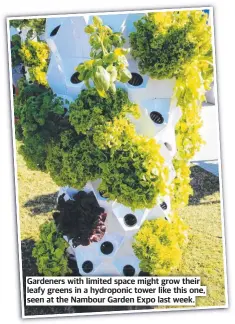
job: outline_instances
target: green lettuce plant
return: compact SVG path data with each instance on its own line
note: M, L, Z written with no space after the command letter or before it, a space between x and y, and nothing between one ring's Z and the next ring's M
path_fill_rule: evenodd
M32 169L45 170L45 162L47 155L47 146L51 139L58 136L60 132L60 122L64 113L64 109L62 100L54 95L51 90L36 84L29 84L24 78L19 81L19 95L14 97L14 112L17 119L16 135L22 140L22 144L20 148L20 153L24 156L27 166Z
M205 94L210 88L213 78L213 66L212 43L211 27L207 23L207 15L201 13L201 11L191 11L189 15L193 29L189 36L195 43L196 47L195 54L191 61L184 65L177 77L173 96L176 101L177 106L181 108L182 115L175 129L176 135L177 153L173 161L174 167L176 172L176 176L172 184L172 188L171 192L173 207L176 210L187 204L189 197L193 192L190 183L190 165L189 161L193 159L195 153L199 151L201 146L205 143L201 136L200 129L203 124L201 116L202 103L206 100Z
M125 56L129 53L129 50L122 47L125 41L121 33L113 32L109 26L103 25L102 19L96 16L93 19L93 24L86 26L85 31L86 33L90 34L90 40L91 50L90 55L91 59L77 66L76 70L78 71L80 80L84 81L87 87L90 87L90 81L93 81L95 87L101 97L107 97L108 95L107 90L114 92L116 91L115 82L119 81L124 83L131 79L131 74L127 67L129 66Z
M102 171L102 181L99 188L109 199L115 200L133 209L150 208L154 207L159 197L168 193L168 170L160 153L160 145L154 140L143 136L137 135L134 126L126 119L120 119L116 118L113 122L107 122L106 125L97 127L94 136L94 143L100 148L109 152L109 160L100 164Z
M41 41L27 40L22 44L20 51L19 52L24 64L28 69L31 81L36 82L45 86L48 86L48 83L46 77L47 70L49 62L49 54L50 54L48 45L44 42Z
M22 126L20 120L22 109L22 108L27 101L29 97L36 96L43 93L46 89L44 87L40 87L36 84L28 83L24 77L23 77L17 81L18 91L17 93L14 97L14 107L15 127L15 133L16 139L21 140L23 139L23 131Z
M191 180L190 175L191 174L190 167L190 163L189 161L177 158L174 158L173 160L174 170L175 168L176 175L171 185L171 206L173 210L178 210L183 207L187 205L190 196L193 195L193 190L190 184Z
M32 96L28 97L26 101L20 108L20 122L23 129L24 134L26 137L28 133L40 130L42 129L47 130L53 133L55 124L58 120L58 116L64 115L64 109L62 100L54 95L51 90L46 90L37 96Z
M176 215L171 223L165 220L160 218L150 221L145 221L141 228L134 237L133 245L133 249L140 262L140 269L153 275L161 275L165 276L171 274L176 270L180 263L182 254L182 250L187 241L186 230L187 228L181 220Z
M116 93L110 92L108 98L103 98L99 96L95 88L91 88L86 90L83 90L76 100L70 104L69 114L69 118L70 122L74 127L78 134L86 134L89 130L94 131L94 127L98 125L104 125L106 121L110 121L117 117L122 118L127 114L131 114L138 119L140 113L138 105L137 105L129 101L128 95L126 91L122 89L117 89Z
M60 136L59 140L52 140L48 148L48 154L46 164L47 169L53 179L57 184L62 186L67 185L77 188L83 188L88 180L95 180L101 176L101 169L100 164L108 159L107 158L106 154L94 144L92 137L88 136L79 136L73 128L62 132Z
M197 55L200 48L199 41L204 47L204 42L208 41L206 25L207 15L200 11L195 11L180 11L149 13L145 16L135 23L136 31L130 34L131 50L131 54L138 62L141 73L147 74L154 79L169 79L177 76L181 71L185 64L191 61L195 55Z
M68 259L66 254L66 250L69 245L64 239L61 233L57 231L56 225L55 225L54 221L50 221L40 226L40 238L33 249L32 254L36 261L39 273L46 276L63 276L72 272L68 265Z
M25 161L28 168L34 170L40 170L45 171L45 163L47 155L47 147L48 137L41 132L41 133L37 132L39 133L30 133L23 139L23 143L19 148L19 152L23 157Z
M53 132L52 122L57 122L57 117L64 114L63 100L53 94L52 90L39 85L27 82L23 77L18 83L19 90L19 94L14 98L14 112L16 117L20 119L20 123L23 129L24 135L27 135L27 133L42 129L42 127L50 129L50 127Z

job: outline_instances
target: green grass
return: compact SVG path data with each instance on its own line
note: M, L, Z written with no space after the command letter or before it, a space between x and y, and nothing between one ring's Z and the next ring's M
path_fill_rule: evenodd
M192 169L192 185L194 189L194 194L190 201L190 204L182 210L181 215L184 220L189 226L189 242L183 256L182 264L178 274L182 275L201 276L202 280L202 284L207 286L208 292L207 297L199 297L197 300L197 306L221 306L225 304L223 253L220 206L219 183L218 178L198 167L194 166ZM23 159L19 154L17 154L18 176L18 185L20 216L20 226L22 245L22 263L24 275L37 275L37 270L34 261L31 256L32 247L38 238L40 224L52 218L51 213L54 207L58 190L58 186L53 182L48 174L38 171L32 171L27 168ZM44 307L35 309L34 314L41 313L45 315L46 311ZM59 313L59 309L50 307L46 313ZM67 309L69 310L62 309L61 312L75 312L73 307ZM33 308L27 311L32 314Z
M223 254L223 246L222 229L220 205L219 182L218 177L211 174L196 166L192 167L192 185L194 189L194 195L190 200L190 204L182 210L181 215L183 219L189 226L189 242L183 256L180 272L182 275L201 276L201 280L203 285L207 286L207 297L197 297L197 306L220 306L225 305L224 267Z
M29 170L26 165L23 158L20 154L17 154L18 182L18 197L20 213L20 232L21 240L30 239L37 240L39 233L39 226L47 220L51 218L51 212L54 207L56 200L57 193L59 188L52 180L49 175L43 172ZM17 142L17 150L21 144L18 143Z

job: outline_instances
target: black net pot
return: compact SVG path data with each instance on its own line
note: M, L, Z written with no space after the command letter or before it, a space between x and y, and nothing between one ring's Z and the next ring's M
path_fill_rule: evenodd
M109 241L106 241L102 243L100 247L100 249L101 253L105 255L109 255L113 252L114 248L113 243Z

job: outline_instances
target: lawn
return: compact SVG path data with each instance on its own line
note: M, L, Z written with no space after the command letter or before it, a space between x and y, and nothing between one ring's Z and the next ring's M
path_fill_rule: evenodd
M192 184L194 191L193 197L191 197L189 205L182 210L181 216L188 225L190 238L186 251L184 253L180 271L181 275L193 275L201 276L202 284L207 286L207 297L198 297L197 302L197 306L221 306L225 304L224 270L223 251L223 244L220 203L219 182L219 178L197 166L192 168Z
M177 274L180 275L201 276L202 280L202 284L207 286L208 293L207 297L199 297L197 300L197 306L221 306L225 304L224 278L223 257L222 231L220 211L220 205L219 182L218 178L197 166L192 166L192 184L194 191L193 197L191 197L189 205L182 210L180 214L189 227L189 242L184 254L180 269ZM23 159L19 154L17 154L18 176L18 184L20 216L20 232L21 240L23 276L38 275L35 262L31 255L31 252L35 242L38 238L40 225L47 220L52 218L51 212L55 206L57 193L59 188L51 179L49 175L38 171L32 171L27 168ZM78 307L26 307L25 311L25 315L69 313L95 311L120 310L125 308L106 307L106 309L97 306L96 308ZM73 268L75 275L77 270Z

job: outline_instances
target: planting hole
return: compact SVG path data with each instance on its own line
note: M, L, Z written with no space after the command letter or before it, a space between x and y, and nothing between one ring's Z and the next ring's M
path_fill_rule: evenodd
M86 261L82 264L82 268L85 273L90 273L93 269L93 263L90 261Z
M160 207L164 210L168 209L167 208L167 204L164 202L163 201L160 205Z
M101 244L101 245L100 249L103 254L107 255L112 253L114 248L112 243L108 241L104 242Z
M135 271L134 267L130 265L125 265L127 266L124 266L123 270L123 274L126 276L134 276L135 272Z
M76 84L80 83L81 82L83 81L79 79L79 74L80 73L76 72L71 76L70 82L71 80L71 83Z
M162 124L164 122L164 118L163 117L159 112L153 111L150 113L150 118L157 124Z
M55 36L60 28L61 25L58 25L58 26L54 28L50 34L50 36Z
M137 219L135 215L131 214L128 214L124 216L124 221L127 226L133 226L137 223Z
M169 143L165 142L164 144L169 151L172 151L172 147Z
M143 83L143 79L141 75L137 73L130 73L132 74L132 78L127 82L133 86L139 86Z

